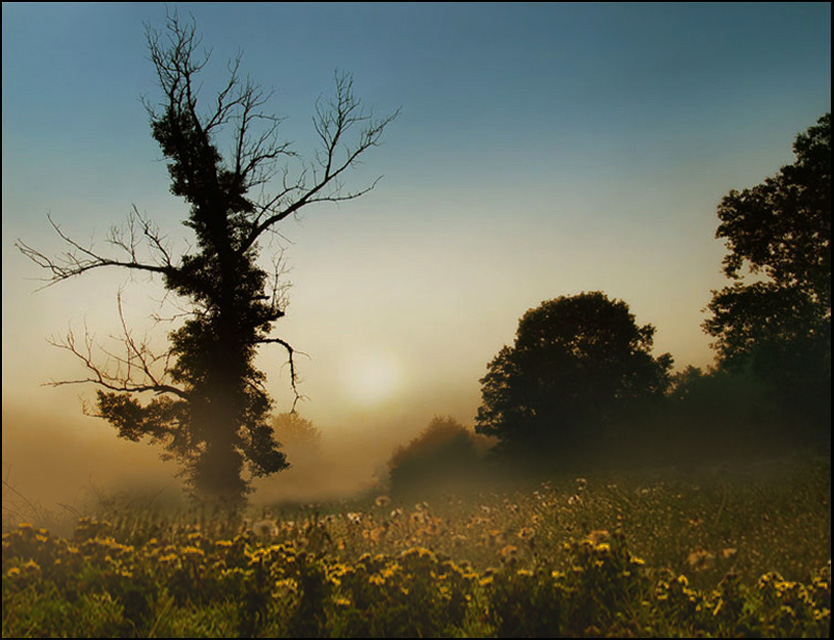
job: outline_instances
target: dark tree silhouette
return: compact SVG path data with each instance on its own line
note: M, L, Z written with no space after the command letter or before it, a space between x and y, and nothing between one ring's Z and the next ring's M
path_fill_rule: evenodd
M268 271L257 262L261 241L281 222L311 204L355 199L370 190L376 183L355 192L344 191L342 180L364 153L379 143L384 129L398 114L375 120L354 96L351 76L337 74L334 98L316 104L313 121L321 146L313 161L305 164L278 135L281 119L262 111L269 97L259 86L240 77L240 56L231 63L226 83L212 100L200 101L198 76L210 59L202 52L193 21L186 23L169 14L164 35L147 28L147 43L163 98L158 105L146 104L154 137L168 161L172 193L188 202L191 210L184 224L194 232L194 250L175 258L157 227L133 209L126 228L112 232L109 240L118 253L110 256L76 242L53 222L54 229L68 246L68 252L54 259L18 241L18 248L50 273L49 285L107 266L160 275L166 289L176 294L187 306L187 319L169 335L170 349L155 356L146 343L135 340L123 321L125 353L98 364L89 335L81 347L71 333L61 345L82 360L90 375L85 379L55 383L91 382L97 385L97 413L117 428L120 437L135 441L145 438L164 445L167 455L179 459L196 496L241 503L254 477L272 474L288 466L268 420L272 401L265 388L265 375L252 364L258 346L272 343L287 349L293 390L297 381L291 344L270 334L276 320L285 315L280 264ZM230 142L232 151L224 156L219 149L219 141ZM152 392L155 397L143 404L137 394ZM151 256L143 260L141 247Z
M476 432L500 438L499 450L538 454L550 458L598 443L604 428L621 418L622 414L648 398L660 397L669 385L672 359L668 353L655 358L651 355L654 327L650 325L638 327L625 302L608 299L602 292L591 292L547 301L525 313L519 323L514 346L502 348L488 366L488 374L482 380L482 404L476 417Z
M478 446L478 439L485 440L452 418L436 416L408 445L397 447L388 462L392 493L398 494L412 492L418 492L422 494L439 489L447 490L459 487L468 481L476 480L479 459Z
M734 190L724 197L718 208L719 225L715 237L725 239L728 250L723 262L725 275L735 282L719 291L715 291L707 309L711 316L703 324L704 331L713 338L719 366L733 371L750 370L796 407L813 406L829 416L817 416L828 428L830 413L831 293L831 175L830 114L826 114L812 127L797 137L793 147L796 160L759 185L739 192ZM745 266L756 281L745 283L742 271Z

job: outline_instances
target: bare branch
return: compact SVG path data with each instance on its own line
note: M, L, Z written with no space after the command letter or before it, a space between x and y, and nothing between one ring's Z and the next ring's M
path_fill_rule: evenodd
M336 73L336 96L323 106L321 100L317 104L313 124L323 146L316 158L317 169L313 169L313 186L306 187L302 178L295 185L289 186L285 183L281 195L259 205L259 213L250 232L241 244L240 253L248 250L266 230L308 205L323 202L339 202L355 199L367 193L375 187L380 178L376 179L371 185L358 191L344 193L339 179L344 172L358 163L362 154L379 144L384 130L400 113L399 109L387 117L377 120L362 111L360 101L354 97L351 75ZM353 147L343 143L344 139L350 129L361 123L366 123ZM300 194L286 206L280 207L283 198L295 192Z
M309 357L306 353L295 350L288 342L279 338L263 338L256 341L260 344L271 343L279 344L285 348L288 354L288 363L290 370L291 385L294 395L294 399L292 407L294 413L297 403L305 397L299 393L297 386L298 378L295 367L294 356L297 353L304 356Z
M157 265L139 262L136 256L136 239L132 216L128 226L128 238L119 235L117 230L111 229L108 240L112 244L124 250L129 256L129 261L105 257L82 245L64 233L49 215L49 221L55 231L63 241L70 245L70 249L64 252L55 260L19 240L14 244L20 252L41 267L51 272L51 277L43 279L46 283L43 288L102 267L118 267L167 275L173 275L178 270L169 261L165 264ZM158 248L164 257L168 257L167 253L161 246L161 238L157 236ZM153 230L149 225L147 229L153 240Z
M93 341L89 331L85 329L84 347L77 344L75 334L70 330L62 340L50 339L49 343L70 352L83 363L90 375L86 378L73 380L53 381L45 384L54 387L72 384L92 383L112 391L123 392L144 392L149 391L158 394L168 393L186 400L190 397L188 393L163 381L169 370L170 351L157 355L151 351L146 342L137 342L128 328L124 316L120 293L118 299L119 316L124 335L121 340L125 350L125 355L119 356L102 347L98 348L108 357L103 365L96 364L93 352ZM162 368L161 374L156 372L155 368ZM111 365L115 363L115 371Z

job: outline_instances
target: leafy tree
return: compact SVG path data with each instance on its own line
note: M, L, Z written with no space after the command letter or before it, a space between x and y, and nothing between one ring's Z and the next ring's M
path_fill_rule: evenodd
M314 426L312 422L300 416L298 412L286 412L275 416L272 420L272 426L275 437L292 461L294 468L299 458L307 462L316 458L321 454L322 434L320 430Z
M276 232L275 226L311 204L355 199L374 187L345 192L342 179L369 149L379 144L383 131L397 113L379 120L366 113L354 95L350 76L337 74L334 98L317 102L313 122L321 147L311 162L304 162L278 134L282 120L262 110L270 97L256 84L239 76L240 57L231 62L226 82L211 100L200 99L200 75L210 59L201 49L194 23L182 23L175 14L168 16L165 36L148 27L146 39L163 98L158 105L146 104L153 134L168 162L172 193L191 205L185 225L194 232L193 249L175 258L158 228L134 209L125 228L112 230L109 240L118 253L110 256L76 242L53 223L55 230L68 245L68 251L55 260L19 241L19 250L50 272L50 285L106 266L158 275L167 290L177 295L187 310L187 319L169 335L169 350L155 355L146 343L135 340L123 321L125 354L97 364L89 337L82 348L71 333L61 345L80 358L90 374L86 379L66 382L91 382L97 385L97 413L117 428L119 436L136 442L144 437L164 446L167 456L179 459L197 496L241 502L253 477L270 475L288 466L268 420L272 401L265 388L265 375L252 364L259 346L272 343L287 349L293 388L296 382L292 345L270 334L274 324L285 312L279 260L268 271L258 260L263 239ZM142 403L143 391L154 393L152 400ZM232 150L222 154L221 145Z
M520 320L513 347L504 346L489 364L487 374L482 380L482 404L476 417L476 432L500 438L499 448L549 456L598 443L604 428L617 422L644 400L661 397L669 383L672 358L668 353L654 359L651 352L655 328L650 325L638 326L625 301L609 300L601 291L551 299L526 312Z
M813 406L830 416L831 290L831 177L830 114L826 114L812 127L797 137L793 147L796 161L754 188L730 192L718 206L719 225L715 237L725 239L728 250L723 262L723 271L734 283L714 293L707 309L711 315L703 324L704 332L713 337L719 365L730 370L749 369L797 407ZM748 284L743 279L748 274L758 279ZM825 416L816 417L828 423Z
M419 490L422 494L434 488L448 489L450 485L459 484L468 479L474 479L479 459L480 437L451 417L440 417L436 416L423 431L406 446L397 448L388 463L392 491L396 493L411 490Z

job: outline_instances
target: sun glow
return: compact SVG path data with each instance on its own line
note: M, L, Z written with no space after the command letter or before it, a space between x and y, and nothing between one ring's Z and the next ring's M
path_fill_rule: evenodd
M357 404L367 406L380 403L390 398L401 386L402 375L401 366L392 354L381 351L366 350L352 355L345 362L343 369L343 382L346 393L351 400Z

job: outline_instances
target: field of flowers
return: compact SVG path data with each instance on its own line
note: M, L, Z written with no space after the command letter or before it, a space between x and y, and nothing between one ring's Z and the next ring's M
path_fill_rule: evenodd
M555 637L636 637L715 636L828 637L830 629L830 463L744 472L727 469L681 476L663 472L559 479L532 486L463 495L427 496L425 501L405 503L382 495L336 504L286 506L238 517L204 511L170 514L115 509L79 521L73 536L63 539L31 524L19 524L3 534L3 637Z

